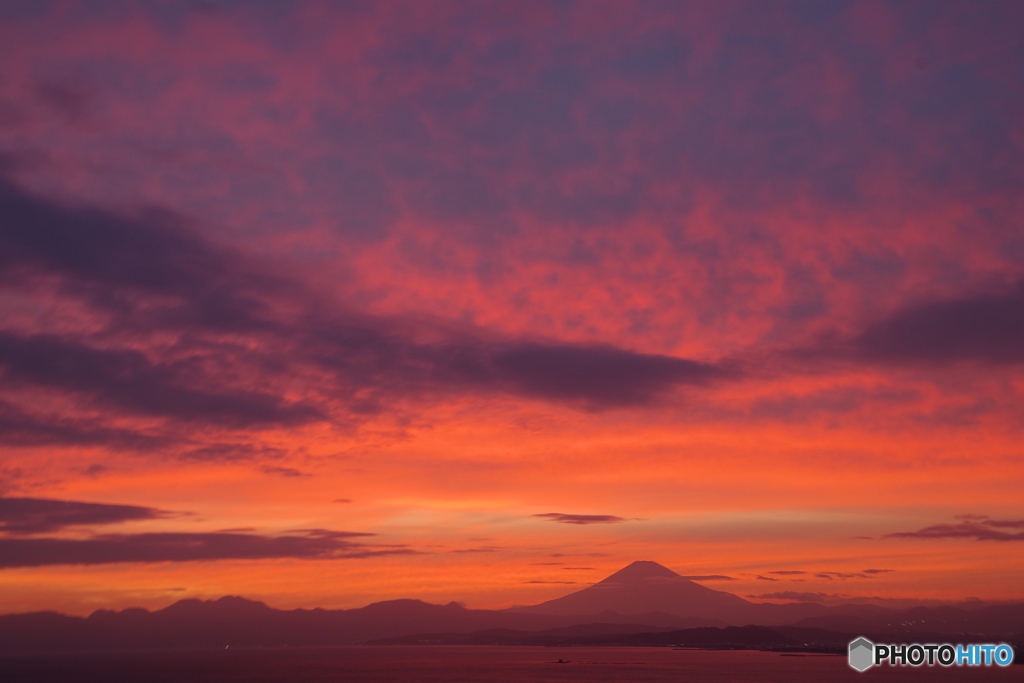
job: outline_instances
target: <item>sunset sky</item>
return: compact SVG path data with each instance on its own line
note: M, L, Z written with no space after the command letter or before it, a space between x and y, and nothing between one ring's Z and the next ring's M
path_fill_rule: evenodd
M634 560L654 560L711 588L759 597L1024 600L1024 2L531 0L104 2L4 0L0 19L0 613L50 609L73 614L235 594L280 607L350 608L399 597L493 609L538 602L581 589Z

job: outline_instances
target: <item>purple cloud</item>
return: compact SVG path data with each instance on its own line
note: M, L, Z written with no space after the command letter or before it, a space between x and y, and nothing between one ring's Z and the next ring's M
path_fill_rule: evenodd
M937 524L912 532L899 532L887 534L882 538L948 539L954 538L1004 542L1011 541L1024 541L1024 531L1017 533L1009 533L996 530L1000 528L1019 529L1024 527L1024 520L994 520L986 518L982 521L973 521L956 524ZM972 516L973 519L978 519L982 516Z
M17 498L0 498L0 531L18 534L34 534L56 531L72 526L104 525L130 521L164 518L173 514L153 508L127 505L119 505L45 499Z
M384 546L353 542L348 539L370 536L374 534L314 529L294 532L295 535L275 536L225 532L191 533L106 534L86 539L37 538L0 538L0 568L31 567L53 565L92 565L96 564L178 562L238 559L252 560L285 558L308 559L355 559L387 555L410 554L416 552L402 546Z
M724 376L725 372L711 365L681 359L628 352L606 346L586 346L523 344L511 347L495 355L492 361L500 376L504 376L526 394L558 400L583 400L597 407L641 405L651 402L672 387L681 384L701 385Z
M545 519L549 521L566 524L580 525L599 524L608 524L619 523L636 520L610 515L585 515L558 513L553 512L549 513L535 514L532 517Z
M998 365L1024 363L1024 281L1007 291L910 306L869 327L853 341L853 347L866 358L879 361L942 363L968 361Z
M34 195L0 176L0 275L6 284L31 293L41 276L61 281L63 296L73 298L110 324L100 344L94 335L7 331L0 332L0 366L9 387L30 391L37 388L61 391L117 412L232 428L295 426L313 422L359 420L361 415L376 412L391 398L438 392L502 393L573 404L590 410L647 405L679 385L699 386L735 375L712 364L602 345L501 339L461 329L431 329L436 342L427 344L415 340L420 322L355 314L338 305L326 314L316 296L298 281L271 274L241 253L205 239L182 218L165 211L150 210L131 216L85 205L70 206ZM41 414L20 405L0 404L0 438L10 443L106 444L157 448L188 439L179 428L172 439L157 432L137 433L100 422ZM294 401L271 387L301 371L314 373L321 389ZM167 332L181 340L171 349L116 343L123 337L136 340ZM225 342L224 334L245 334L250 344ZM345 409L345 396L360 397ZM244 385L227 376L251 378Z
M291 478L312 476L297 469L288 467L272 466L267 465L260 468L262 472L266 474L287 477Z

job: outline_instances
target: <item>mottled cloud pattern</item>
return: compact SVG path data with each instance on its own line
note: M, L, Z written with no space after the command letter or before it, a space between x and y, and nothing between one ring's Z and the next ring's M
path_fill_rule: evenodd
M497 340L466 332L434 330L442 339L429 345L415 342L416 326L401 320L338 312L326 315L314 311L315 295L298 281L262 273L254 262L236 251L209 243L171 214L159 213L129 218L91 207L70 208L34 197L9 182L0 185L0 240L5 248L0 268L10 286L31 291L37 279L54 278L96 315L109 321L107 328L89 333L35 334L18 331L0 332L0 367L11 387L42 388L68 393L126 412L237 429L282 426L346 419L315 393L300 401L290 401L273 388L282 373L311 371L334 378L333 394L368 391L384 398L397 392L504 392L541 399L575 402L592 409L645 405L676 385L702 385L729 375L712 364L597 345ZM100 424L48 419L9 404L4 434L17 441L145 442L147 437L103 428ZM181 334L173 348L118 348L117 338L127 335ZM250 383L224 383L225 372L252 378Z
M644 2L592 0L136 3L67 1L0 3L0 493L0 589L24 567L111 565L58 580L41 568L33 590L0 590L0 609L29 609L38 594L148 596L165 562L174 584L211 595L234 591L233 561L247 565L251 591L300 606L313 583L345 586L346 597L398 598L412 584L449 603L455 572L485 605L505 606L553 597L559 578L506 571L554 558L591 565L594 579L642 556L756 596L772 581L823 601L836 586L935 595L973 584L1016 596L1014 542L1019 539L1024 349L1024 5L993 0Z

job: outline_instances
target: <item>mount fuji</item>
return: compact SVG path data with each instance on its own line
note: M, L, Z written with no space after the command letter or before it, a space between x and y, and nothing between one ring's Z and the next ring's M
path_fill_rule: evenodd
M580 591L535 605L512 608L518 612L557 615L599 615L606 612L632 615L659 612L681 617L696 617L719 620L736 625L755 623L768 625L786 623L827 612L826 608L816 603L799 603L782 605L753 603L730 593L711 589L694 582L654 561L636 561L601 581Z

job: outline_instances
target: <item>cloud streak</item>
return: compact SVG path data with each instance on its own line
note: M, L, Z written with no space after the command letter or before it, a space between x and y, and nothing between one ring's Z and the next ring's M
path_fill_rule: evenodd
M898 363L942 363L968 361L989 365L1010 365L1024 362L1024 281L1009 291L921 304L901 309L889 317L870 326L851 342L856 352L868 360Z
M994 541L1001 542L1024 541L1024 530L1016 533L1002 531L998 529L1024 529L1024 520L994 520L986 518L982 521L967 521L957 524L936 524L916 531L885 534L882 538L931 539L968 539L982 541Z
M534 517L544 519L548 521L564 524L577 525L606 524L615 524L634 520L611 515L586 515L558 513L552 512L531 515Z
M412 554L416 552L405 547L373 545L348 540L373 535L366 533L319 530L308 530L295 535L275 536L230 532L185 533L106 534L87 539L33 538L0 538L0 568L35 567L54 565L93 565L123 563L142 563L277 559L286 558L314 560L355 559L392 555Z
M844 596L837 594L831 594L819 592L804 592L782 591L762 594L752 594L747 596L748 598L763 599L793 600L803 602L821 602L828 599L841 598Z
M104 350L88 347L78 342L49 335L24 336L0 333L0 366L7 381L14 385L44 387L75 392L128 412L174 417L187 421L212 422L235 427L281 424L294 424L323 419L323 415L309 405L291 404L274 395L255 391L232 393L214 391L198 386L188 386L190 376L194 377L196 371L186 363L153 363L142 353L131 350Z
M673 387L679 385L706 385L709 381L722 378L726 373L715 366L683 359L633 353L607 346L588 346L520 344L494 354L492 362L500 374L525 394L557 400L583 400L596 407L636 406L650 403Z
M34 534L57 531L74 526L108 525L123 522L167 518L171 513L148 507L26 498L0 498L0 531L15 534Z
M966 363L989 368L1018 365L1024 361L1024 282L1019 279L1015 284L967 296L928 300L899 307L885 318L864 324L861 329L845 336L833 332L823 335L816 345L797 349L793 352L796 357L809 362L822 359L834 359L866 365L899 366L911 368L945 368L950 364Z

